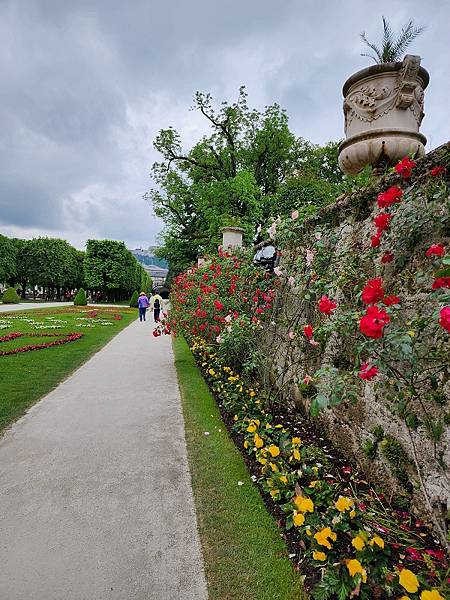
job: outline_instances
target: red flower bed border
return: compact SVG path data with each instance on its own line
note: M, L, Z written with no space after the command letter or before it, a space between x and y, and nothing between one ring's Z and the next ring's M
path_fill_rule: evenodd
M83 333L69 333L67 334L59 333L13 332L1 337L0 338L0 343L10 341L22 337L53 337L60 338L53 341L39 344L32 344L5 351L0 351L0 356L4 356L23 353L25 352L43 349L75 341L83 337Z

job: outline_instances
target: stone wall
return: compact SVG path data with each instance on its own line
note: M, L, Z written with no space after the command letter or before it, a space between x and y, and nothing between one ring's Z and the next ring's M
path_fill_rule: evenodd
M443 243L450 256L450 142L418 161L410 179L404 181L396 174L383 177L371 187L337 199L336 203L323 209L318 215L301 223L295 221L278 227L276 242L282 251L279 293L271 324L267 324L261 343L268 361L264 376L266 386L275 386L282 395L294 402L307 415L317 394L327 395L327 406L317 416L319 427L323 427L332 443L345 455L354 459L369 479L380 485L386 493L400 498L419 514L425 514L440 535L445 535L450 508L450 333L430 325L421 327L420 315L439 317L437 312L449 290L432 293L431 287L437 263L424 254L432 243ZM392 368L408 373L408 342L419 355L424 376L414 379L418 397L408 397L408 385L399 386L385 370L374 381L363 381L355 376L359 356L373 352L372 347L364 348L364 337L349 321L357 322L365 308L358 293L366 281L380 276L387 294L397 294L402 300L397 312L407 328L410 322L414 330L404 332L412 341L399 337L399 344L405 343L405 358L393 360ZM384 232L379 247L371 248L370 241L375 232L373 219L380 211L376 204L377 195L393 185L402 186L404 193L402 202L392 207L392 220L388 231ZM339 305L328 318L318 312L317 301L324 292ZM319 346L313 347L303 336L304 323L311 323L320 333ZM445 365L430 382L428 375L436 364L434 356L441 356ZM436 166L446 166L446 174L433 177L430 170ZM384 264L380 259L389 250L395 259ZM313 377L312 383L304 383L304 377ZM397 326L392 318L390 333Z

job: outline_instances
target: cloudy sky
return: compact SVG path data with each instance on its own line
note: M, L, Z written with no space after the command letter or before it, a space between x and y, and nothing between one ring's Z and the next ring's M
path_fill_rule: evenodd
M274 101L287 109L294 132L318 144L343 137L341 86L351 73L372 63L361 56L360 31L365 30L369 38L380 38L381 15L385 15L397 29L412 17L419 24L427 24L427 31L414 43L413 52L421 55L431 77L425 104L426 115L422 128L431 149L450 139L448 107L450 92L450 1L438 0L400 2L393 0L220 0L0 0L0 36L3 44L0 59L0 233L24 238L39 235L63 237L81 249L90 237L124 240L129 247L153 245L162 226L141 196L153 185L149 175L152 162L158 158L151 145L159 129L172 125L181 132L187 148L206 131L202 120L189 110L195 90L210 91L217 100L234 99L241 84L247 85L250 105L261 109Z

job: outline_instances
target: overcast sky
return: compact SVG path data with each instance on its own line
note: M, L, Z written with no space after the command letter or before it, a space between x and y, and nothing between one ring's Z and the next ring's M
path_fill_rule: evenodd
M411 18L428 29L414 44L410 51L421 55L432 78L426 96L423 132L428 138L428 150L450 140L449 100L450 94L450 3L446 0L413 0L408 2L353 0L218 0L0 0L0 73L0 234L29 238L39 235L63 237L81 249L89 237L124 240L130 248L153 244L162 226L141 196L153 185L149 175L151 164L158 158L151 145L158 131L171 125L181 132L187 149L205 132L202 120L189 110L195 90L211 92L218 101L236 99L239 85L247 85L249 105L261 108L276 101L288 111L291 128L297 134L318 144L343 137L341 86L348 75L372 63L359 55L363 50L359 37L361 30L376 41L380 36L382 14L398 28Z

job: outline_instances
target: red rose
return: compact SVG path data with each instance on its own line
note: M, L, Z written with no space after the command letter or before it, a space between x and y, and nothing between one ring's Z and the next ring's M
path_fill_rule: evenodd
M378 230L377 234L371 237L371 247L374 248L379 246L380 244L380 242L382 230Z
M320 300L319 303L319 311L324 314L329 315L331 314L334 309L335 311L337 304L332 301L325 295L323 295Z
M432 289L435 290L442 288L450 288L450 277L441 277L435 279L432 285Z
M440 318L439 323L446 331L450 332L450 306L445 306L447 307L443 307L440 311Z
M395 167L395 171L399 174L405 179L409 178L411 174L412 170L416 165L416 163L408 158L406 155Z
M392 204L401 202L401 197L402 199L403 192L400 188L396 186L392 186L386 191L378 195L377 201L379 208L386 208L392 205Z
M384 290L382 287L382 278L377 278L368 281L362 292L362 301L366 304L374 304L379 301L382 300L385 294Z
M441 257L445 255L445 248L443 244L432 244L425 253L427 257L436 256Z
M390 220L393 216L387 213L380 213L380 214L376 216L374 220L374 224L376 225L379 230L384 230L388 228Z
M379 371L378 367L374 366L369 366L369 362L366 362L361 365L360 370L358 375L361 379L369 381L373 379L378 373Z
M382 301L386 306L389 306L399 304L401 300L400 299L398 296L394 295L388 295L390 296L386 296Z
M384 311L375 306L369 306L366 311L366 314L361 317L360 322L360 331L368 337L376 339L381 338L383 335L384 326L389 323L390 319L389 315Z
M431 175L435 177L445 173L445 167L441 166L437 166L432 169L431 170Z
M304 326L303 330L304 334L307 338L307 339L311 340L313 336L313 329L311 325L308 324Z
M222 310L224 309L224 305L218 300L214 300L214 305L217 310Z
M394 258L394 256L392 252L388 251L382 256L381 261L384 264L391 262Z

